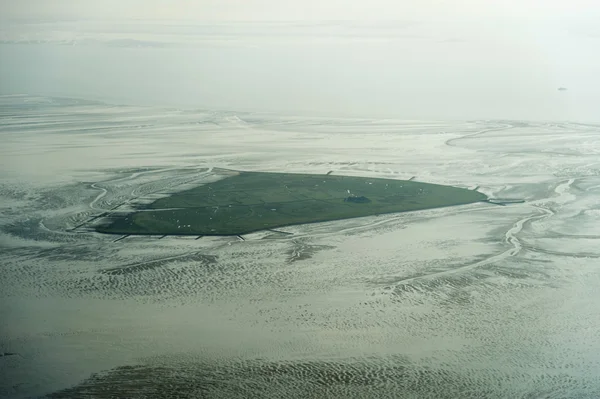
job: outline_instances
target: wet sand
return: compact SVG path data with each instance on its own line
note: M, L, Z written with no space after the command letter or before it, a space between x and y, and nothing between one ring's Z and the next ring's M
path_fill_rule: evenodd
M599 300L600 143L597 126L571 123L552 124L503 121L439 122L307 118L121 106L78 100L0 96L0 320L0 352L12 355L0 357L0 397L106 397L125 393L130 397L366 397L565 397L592 398L600 396L600 322L596 316ZM522 199L526 202L499 206L485 203L290 227L237 237L126 237L120 240L76 226L133 198L149 198L212 178L210 168L352 175L404 179L475 188L493 198Z

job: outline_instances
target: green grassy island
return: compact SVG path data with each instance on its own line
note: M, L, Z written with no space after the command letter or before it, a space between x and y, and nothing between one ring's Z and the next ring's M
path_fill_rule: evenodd
M402 212L488 201L485 195L476 191L461 188L403 180L327 175L254 172L234 172L228 177L162 198L136 211L126 214L114 214L104 223L96 227L97 232L116 234L153 235L237 235L284 226L321 222L390 213Z

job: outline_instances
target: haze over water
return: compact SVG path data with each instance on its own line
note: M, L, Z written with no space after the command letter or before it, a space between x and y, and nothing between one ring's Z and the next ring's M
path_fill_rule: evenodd
M235 1L171 2L162 1L78 2L29 0L17 3L5 1L0 37L2 60L0 93L27 93L108 100L119 103L206 107L211 109L250 110L308 115L466 120L480 118L598 121L596 106L600 101L600 83L596 74L600 67L598 18L600 7L592 1L510 1L495 5L474 1L442 1L406 2L386 1L316 2Z
M509 2L503 7L467 2L426 2L419 6L380 1L280 6L272 1L179 3L145 2L45 2L30 0L21 6L4 1L0 35L0 357L0 397L107 395L131 397L263 397L600 398L599 272L600 105L598 6L590 2ZM77 226L120 203L144 200L215 179L213 168L336 174L405 179L475 188L491 197L524 199L524 203L501 206L481 204L285 228L287 234L259 233L239 238L129 237L119 241Z

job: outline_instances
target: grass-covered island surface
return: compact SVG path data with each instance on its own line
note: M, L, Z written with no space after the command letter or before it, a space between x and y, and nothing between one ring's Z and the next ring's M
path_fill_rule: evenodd
M101 233L152 235L237 235L284 226L327 221L472 203L487 200L486 196L476 191L448 186L411 181L347 176L252 172L230 172L228 177L162 198L136 211L126 214L115 214L95 229Z

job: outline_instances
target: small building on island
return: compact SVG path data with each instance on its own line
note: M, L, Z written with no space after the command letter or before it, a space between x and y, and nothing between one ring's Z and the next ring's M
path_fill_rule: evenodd
M344 202L359 203L363 204L364 203L369 203L372 201L371 200L364 196L351 196L344 199Z

